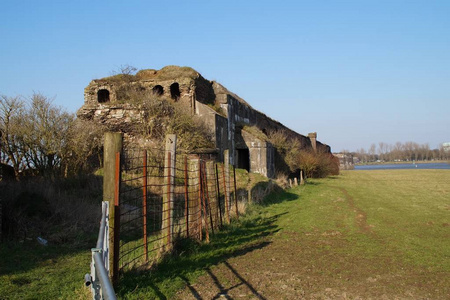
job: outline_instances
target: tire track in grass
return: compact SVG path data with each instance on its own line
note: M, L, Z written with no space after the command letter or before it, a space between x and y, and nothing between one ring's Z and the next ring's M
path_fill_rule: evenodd
M345 188L339 187L339 189L343 194L344 195L349 206L355 213L356 214L355 219L355 223L358 229L363 233L368 234L374 236L376 236L375 232L372 230L372 226L370 226L367 222L367 213L356 205L354 200L353 198L348 192Z

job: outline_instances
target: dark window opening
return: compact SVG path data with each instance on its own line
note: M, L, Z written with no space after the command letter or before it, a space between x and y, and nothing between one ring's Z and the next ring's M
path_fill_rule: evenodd
M236 149L237 153L237 168L244 169L248 171L250 171L250 160L249 149Z
M170 87L171 98L176 101L179 99L180 95L180 93L179 84L175 82L176 83L173 83Z
M164 90L162 86L160 85L156 85L152 90L154 95L161 96L164 92Z
M109 91L105 89L100 89L97 94L98 98L98 102L101 103L109 102L110 100L110 95Z

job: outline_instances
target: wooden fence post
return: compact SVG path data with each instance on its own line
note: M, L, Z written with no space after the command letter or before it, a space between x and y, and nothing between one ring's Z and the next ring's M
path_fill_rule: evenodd
M177 138L175 134L170 134L166 136L165 151L165 159L164 178L166 179L163 191L163 212L162 229L164 235L164 230L166 235L164 239L164 249L168 251L172 249L173 222L173 213L174 195L175 173L176 151L176 144Z
M120 226L120 209L118 201L120 196L118 195L120 186L116 183L118 179L120 183L120 165L116 166L116 159L117 153L122 153L122 149L123 137L122 133L118 133L106 132L104 139L104 163L103 192L103 201L109 201L109 224L110 228L109 230L110 234L109 245L109 258L110 256L109 268L112 274L113 284L117 282L119 269L118 262L119 255L118 250L118 246L120 242L119 232ZM115 178L118 174L119 178Z

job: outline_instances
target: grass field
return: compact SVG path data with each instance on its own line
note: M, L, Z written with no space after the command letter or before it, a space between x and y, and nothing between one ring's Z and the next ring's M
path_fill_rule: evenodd
M188 241L181 242L177 247L178 256L165 259L151 271L145 270L126 272L117 290L119 298L128 299L210 299L222 296L238 299L326 299L368 299L450 299L450 170L389 170L385 171L347 171L336 177L309 181L307 185L269 196L264 205L252 206L248 214L212 237L210 244L198 244ZM83 289L83 274L89 271L90 252L28 245L4 245L0 249L0 299L82 299L86 294Z
M320 180L310 180L308 185L292 189L271 198L269 204L256 210L251 218L259 217L263 220L271 220L273 235L259 239L268 243L265 247L226 258L178 295L178 299L194 299L196 295L204 299L225 295L235 298L296 299L302 298L313 299L450 299L450 172L446 170L390 170L386 171L348 171L339 176Z
M0 299L87 299L87 290L83 286L83 281L84 275L90 271L89 265L91 256L89 249L74 249L69 247L53 246L43 246L38 244L34 241L28 241L20 244L11 243L1 244L0 251Z

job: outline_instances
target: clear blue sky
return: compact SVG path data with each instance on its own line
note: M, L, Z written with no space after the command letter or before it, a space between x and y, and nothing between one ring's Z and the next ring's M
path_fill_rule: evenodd
M159 69L166 65L192 66L207 79L216 80L243 98L254 107L302 134L317 131L319 140L330 145L333 151L367 149L373 143L390 143L411 141L430 144L433 149L443 142L450 142L450 1L325 1L72 1L4 1L0 2L0 94L11 96L21 95L29 96L35 91L54 98L54 103L74 112L83 105L83 91L92 79L108 76L122 65L131 65L141 69L150 68Z

